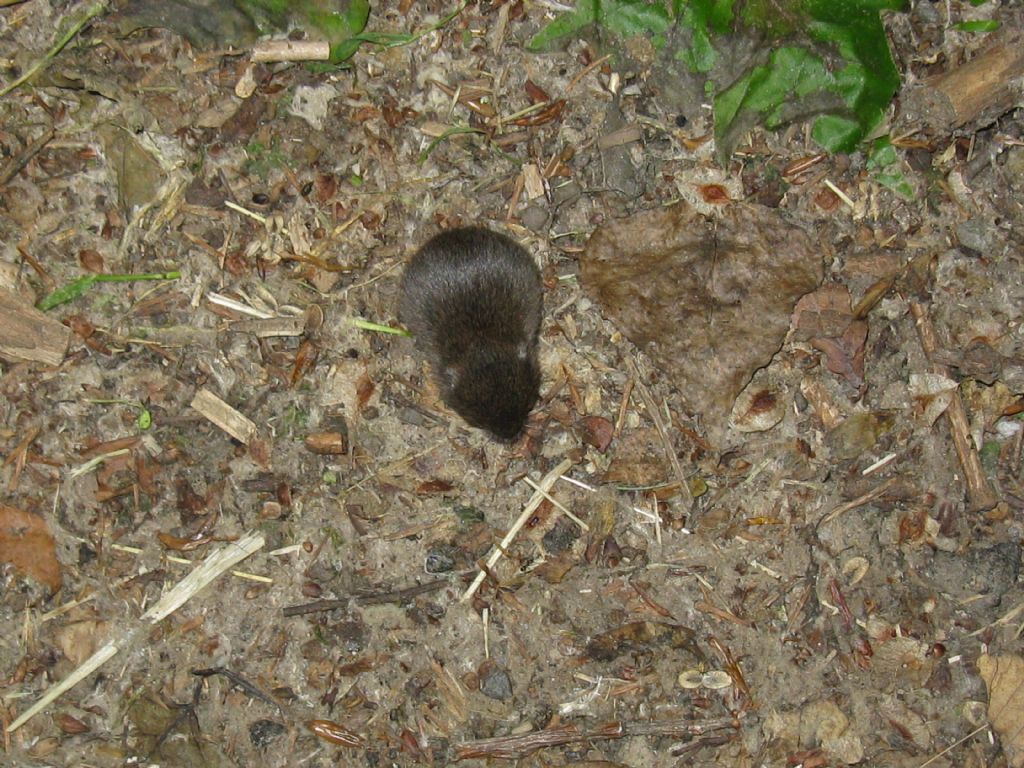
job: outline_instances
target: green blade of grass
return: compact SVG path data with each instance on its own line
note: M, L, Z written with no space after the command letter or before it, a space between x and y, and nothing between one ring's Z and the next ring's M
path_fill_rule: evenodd
M94 284L100 282L128 282L154 280L175 280L181 277L180 270L160 273L128 274L91 274L78 279L54 291L45 297L38 303L37 308L43 312L79 298Z

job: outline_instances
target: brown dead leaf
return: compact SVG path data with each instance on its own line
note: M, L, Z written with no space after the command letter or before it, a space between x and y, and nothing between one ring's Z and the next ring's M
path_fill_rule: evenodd
M9 563L19 572L34 579L49 588L54 594L62 587L62 574L61 567L56 555L54 539L50 533L46 522L43 518L0 503L0 563Z
M700 191L704 202L715 205L724 205L733 202L729 196L728 192L722 185L716 184L709 184L700 186Z
M83 249L78 252L79 262L83 269L94 274L101 274L104 270L104 264L102 255L94 249Z
M358 408L361 413L365 409L376 388L375 383L370 376L367 370L364 370L357 382L356 391Z
M826 354L826 367L834 373L843 376L852 387L859 389L863 383L865 347L868 329L868 324L864 321L853 321L841 336L833 338L813 338L810 345Z
M744 204L716 207L714 219L706 219L684 205L646 212L602 226L592 236L581 259L581 281L588 293L635 344L648 352L678 387L694 411L700 412L713 438L722 432L736 398L757 370L767 366L783 343L797 299L817 287L823 275L821 254L808 235L775 210Z
M848 289L844 285L828 284L801 298L793 311L793 324L796 330L796 338L810 342L813 347L826 355L825 363L828 369L846 379L851 386L859 389L863 383L865 345L868 329L866 321L856 319Z
M607 419L597 416L587 416L580 420L578 427L584 441L595 448L601 453L606 453L614 435L614 425Z
M602 479L604 483L639 486L649 486L666 480L671 471L665 458L657 432L652 428L624 432L616 441L613 457Z
M797 303L793 312L793 324L796 331L796 338L805 341L818 337L835 337L841 335L853 320L851 298L847 287L839 284L826 284L817 290L802 297Z
M440 479L434 479L420 482L416 488L417 495L443 495L451 492L454 488L453 484L448 481Z
M999 735L1011 768L1024 768L1024 660L1021 656L1008 654L997 656L985 654L978 659L978 669L989 691L988 717L993 727Z
M75 666L79 666L92 656L101 643L107 637L109 622L94 619L87 619L66 624L58 629L56 635L56 643L65 657Z
M559 99L550 103L545 107L537 112L531 114L511 121L515 126L539 126L553 121L559 117L566 105L565 99Z

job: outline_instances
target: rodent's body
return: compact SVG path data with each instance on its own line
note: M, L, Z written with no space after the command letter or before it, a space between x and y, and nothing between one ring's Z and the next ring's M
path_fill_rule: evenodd
M471 227L446 231L432 238L414 255L403 274L399 315L413 334L418 347L432 365L443 400L467 422L507 441L519 435L539 393L540 375L536 349L543 308L541 275L534 261L524 249L505 236L483 228Z

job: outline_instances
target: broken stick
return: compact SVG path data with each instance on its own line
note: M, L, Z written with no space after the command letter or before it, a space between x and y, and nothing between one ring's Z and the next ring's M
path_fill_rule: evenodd
M999 498L990 485L970 436L969 424L960 394L958 389L953 391L953 397L945 412L958 458L964 473L970 510L976 512L989 510L999 502ZM931 372L949 378L950 374L947 367L935 361L935 354L939 347L935 331L925 306L916 302L911 302L910 310L915 322L922 348L928 361Z
M909 89L903 97L899 125L923 125L931 133L946 134L969 123L982 127L1024 102L1024 34L1017 30L1008 30L992 36L992 42L970 60L925 80Z

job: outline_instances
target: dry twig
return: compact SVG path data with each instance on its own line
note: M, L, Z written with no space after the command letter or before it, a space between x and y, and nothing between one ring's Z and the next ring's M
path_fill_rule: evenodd
M455 759L460 760L475 758L521 759L540 749L578 743L609 740L638 736L667 736L675 739L689 736L698 737L713 731L737 727L737 721L731 718L704 720L675 719L651 722L628 722L614 721L593 730L581 731L571 724L545 730L518 735L464 742L457 747Z
M990 485L971 439L968 421L959 390L955 390L952 399L945 412L956 452L965 476L969 504L971 511L979 512L991 509L999 502L999 498ZM916 302L911 302L910 308L918 333L921 345L933 374L950 377L947 367L935 361L935 354L939 347L935 330L925 306Z

